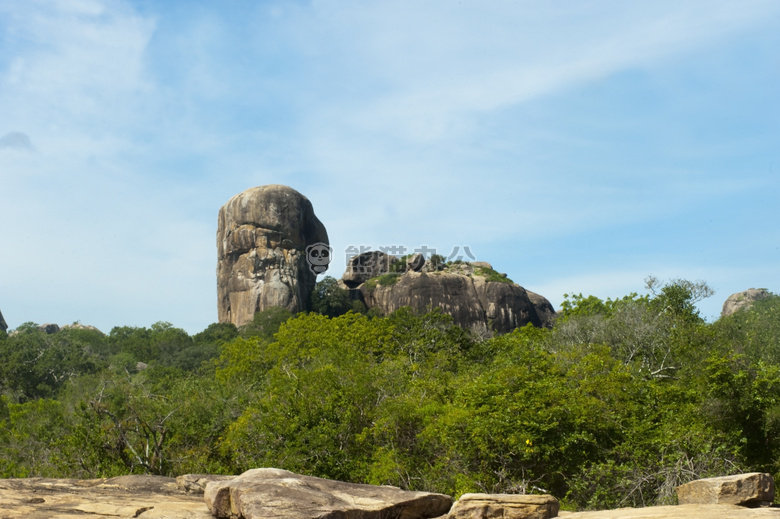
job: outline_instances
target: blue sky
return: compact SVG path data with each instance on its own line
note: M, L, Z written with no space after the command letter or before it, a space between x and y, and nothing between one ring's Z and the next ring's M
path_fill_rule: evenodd
M286 184L307 195L327 229L336 255L329 274L341 276L348 246L431 248L448 257L459 246L559 306L565 293L593 294L603 298L644 291L645 276L707 281L717 294L700 305L703 316L714 321L727 295L756 286L780 292L780 30L780 3L773 0L620 2L616 1L248 1L0 0L0 309L12 329L25 321L92 324L107 332L116 325L146 326L165 320L194 334L216 320L216 221L218 208L236 193L261 184Z

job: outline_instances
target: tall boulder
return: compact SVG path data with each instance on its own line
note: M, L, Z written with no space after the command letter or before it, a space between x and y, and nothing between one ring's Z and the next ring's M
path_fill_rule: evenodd
M758 289L754 288L751 288L746 291L735 293L729 296L724 303L722 309L721 316L724 317L728 316L743 308L749 308L756 301L769 297L771 294L767 289L763 288Z
M316 282L316 273L311 269L306 257L306 246L318 243L329 244L326 228L316 216L310 201L294 189L281 185L269 185L249 189L233 197L219 210L217 237L218 259L217 269L218 313L219 322L230 322L239 327L251 321L256 312L274 306L283 307L294 313L307 310L309 303L309 296Z

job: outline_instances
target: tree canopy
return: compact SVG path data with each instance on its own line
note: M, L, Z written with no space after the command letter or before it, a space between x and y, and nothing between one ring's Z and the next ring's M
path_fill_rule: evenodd
M705 283L674 280L664 283L649 279L649 294L602 300L593 296L568 295L553 329L526 327L492 338L478 337L452 323L452 319L439 309L420 315L405 307L388 316L369 316L351 310L333 282L318 285L319 313L293 315L282 309L267 309L241 330L217 323L192 336L164 321L146 327L116 327L108 334L73 327L47 336L32 322L0 339L0 477L104 477L126 474L238 473L257 466L271 466L323 477L459 495L466 492L553 493L570 510L672 503L675 486L696 478L748 471L780 472L780 297L773 296L710 324L695 311L696 300L712 293Z

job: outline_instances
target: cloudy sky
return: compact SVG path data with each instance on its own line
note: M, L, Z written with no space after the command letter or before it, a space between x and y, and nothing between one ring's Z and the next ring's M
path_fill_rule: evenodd
M146 326L165 320L194 334L216 320L216 220L219 207L235 194L259 184L286 184L307 195L327 229L336 257L329 273L341 276L349 246L433 248L448 258L468 252L559 306L565 293L593 294L603 298L644 291L645 276L706 281L717 293L699 307L713 321L728 294L758 286L780 293L780 2L773 0L720 1L426 0L199 1L195 0L0 0L0 309L12 329L26 321L92 324L107 332L116 325Z

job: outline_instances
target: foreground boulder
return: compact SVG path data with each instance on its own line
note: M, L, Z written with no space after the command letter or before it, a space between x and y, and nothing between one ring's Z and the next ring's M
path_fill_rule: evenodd
M395 487L347 483L300 475L279 469L261 468L250 470L229 481L207 483L205 494L206 504L213 515L219 519L237 518L250 519L265 519L270 517L296 519L383 519L388 518L417 519L438 517L447 513L452 505L452 498L441 494L403 491Z
M175 479L158 476L144 476L136 475L94 480L32 478L0 480L0 518L47 519L122 518L159 519L213 519L204 503L202 495L188 494L180 488Z
M490 519L494 518L511 519L546 519L558 517L559 505L558 500L548 495L498 494L475 494L464 494L453 506L447 519Z
M763 288L758 289L752 288L745 291L732 294L726 300L723 305L721 314L722 318L728 316L743 308L749 308L756 301L769 297L771 294L767 289Z
M773 477L767 473L748 473L730 476L700 479L677 487L678 503L683 504L725 504L747 506L757 506L770 504L774 501L775 489Z
M217 271L218 313L219 322L230 322L239 327L251 321L255 313L273 306L285 308L294 313L307 310L310 294L316 281L316 274L307 262L306 247L319 243L328 245L328 237L325 227L316 216L308 199L290 187L278 185L270 185L249 189L233 197L219 210L217 237L218 258Z

